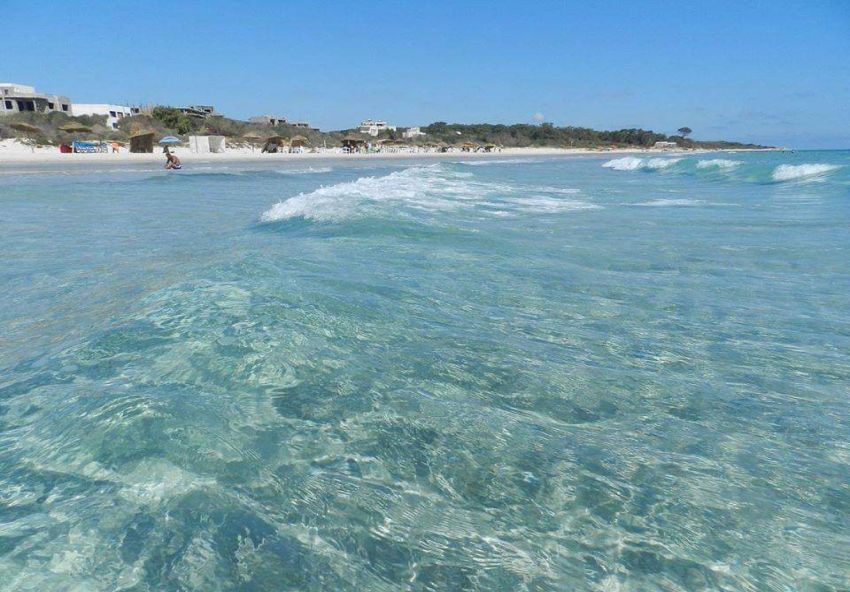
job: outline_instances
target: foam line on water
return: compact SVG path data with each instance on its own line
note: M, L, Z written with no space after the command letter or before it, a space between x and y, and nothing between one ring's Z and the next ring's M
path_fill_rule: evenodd
M684 207L690 207L703 205L706 203L702 200L665 198L667 199L658 199L635 203L634 206L651 207L669 207L673 206Z

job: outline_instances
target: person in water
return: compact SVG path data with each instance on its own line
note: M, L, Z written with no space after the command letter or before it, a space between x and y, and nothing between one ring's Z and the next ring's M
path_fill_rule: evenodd
M182 168L181 160L175 155L167 151L166 154L166 161L165 168L167 169L178 170Z

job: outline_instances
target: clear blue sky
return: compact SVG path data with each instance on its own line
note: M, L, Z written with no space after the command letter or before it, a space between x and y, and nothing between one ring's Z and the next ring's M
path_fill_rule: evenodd
M368 116L400 125L424 124L439 120L454 122L530 122L536 112L558 125L578 125L604 129L642 127L668 133L688 125L699 139L725 138L801 147L850 147L850 0L779 1L497 1L274 1L206 2L187 0L164 2L2 1L0 80L32 84L41 90L69 95L73 101L181 104L214 104L223 114L239 118L269 113L307 120L323 129L351 128Z

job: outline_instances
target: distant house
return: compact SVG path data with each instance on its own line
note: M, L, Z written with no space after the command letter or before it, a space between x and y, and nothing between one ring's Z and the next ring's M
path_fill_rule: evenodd
M360 133L372 136L378 136L381 131L392 131L396 130L396 126L389 126L386 121L380 121L369 119L362 121L358 129Z
M287 123L287 119L282 116L263 115L261 116L256 116L249 118L249 123L274 126Z
M411 127L403 131L402 134L403 138L409 139L413 139L417 137L427 135L421 131L420 127Z
M72 113L72 104L70 99L64 96L39 93L31 86L12 83L0 83L0 116L23 112L37 112L42 113L59 112Z
M221 116L216 111L214 106L204 105L191 105L186 107L181 108L180 111L188 116L200 119L206 119L215 116Z
M652 146L656 149L666 150L679 148L677 142L663 141L658 141Z
M72 107L73 115L77 116L86 115L97 115L106 116L107 127L114 129L118 129L118 123L125 117L129 117L137 115L141 112L141 108L112 104L74 104Z
M300 121L302 122L291 122L289 125L296 128L310 129L310 124L307 122Z

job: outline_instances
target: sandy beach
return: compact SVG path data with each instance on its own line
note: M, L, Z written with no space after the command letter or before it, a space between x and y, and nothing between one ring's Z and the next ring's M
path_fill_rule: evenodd
M465 152L458 150L443 152L423 150L417 151L383 151L346 154L338 148L319 149L298 153L264 153L244 145L228 146L226 153L195 153L185 146L171 147L171 151L179 157L184 164L240 161L263 162L292 162L325 159L357 160L366 159L456 158L473 159L490 159L523 158L543 156L640 154L668 156L709 152L708 150L692 151L663 151L647 149L610 149L606 150L543 148L505 148L496 152ZM22 165L48 163L53 165L67 164L70 169L89 164L122 163L164 163L162 148L156 146L153 153L131 153L124 147L117 153L86 153L74 154L60 153L57 146L32 147L15 139L0 140L0 165Z

